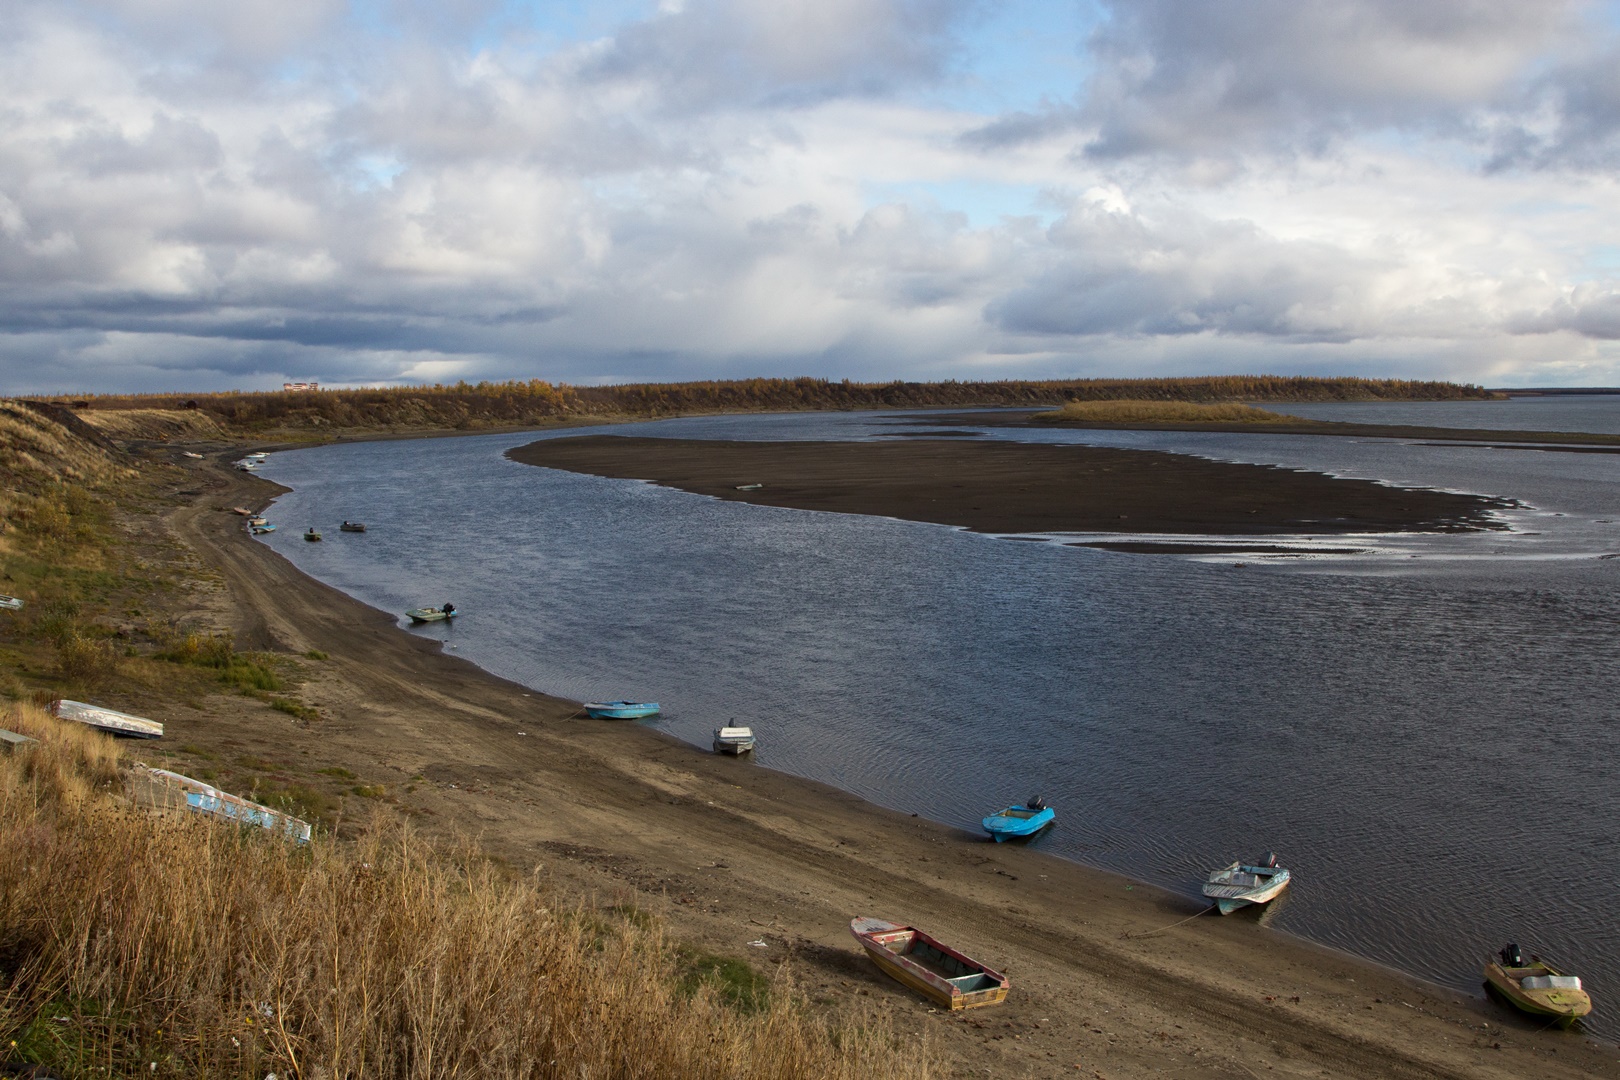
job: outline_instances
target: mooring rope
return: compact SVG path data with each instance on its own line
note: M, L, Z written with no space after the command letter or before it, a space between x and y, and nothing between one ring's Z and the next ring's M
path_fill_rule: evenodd
M1136 933L1128 931L1121 935L1123 939L1140 939L1173 929L1193 920L1200 916L1216 909L1218 905L1212 904L1207 907L1186 918L1175 923L1146 932Z

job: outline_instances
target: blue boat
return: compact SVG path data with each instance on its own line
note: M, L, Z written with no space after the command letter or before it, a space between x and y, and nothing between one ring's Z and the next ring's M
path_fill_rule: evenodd
M983 827L998 843L1006 840L1032 836L1052 823L1055 818L1055 811L1046 805L1043 799L1037 796L1024 805L1011 806L983 819Z
M585 703L584 708L588 716L595 719L633 719L654 716L660 712L660 705L655 702L612 701Z

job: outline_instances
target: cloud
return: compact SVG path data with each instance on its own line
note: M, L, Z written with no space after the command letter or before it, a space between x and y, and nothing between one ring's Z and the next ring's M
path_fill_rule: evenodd
M777 0L690 0L646 21L629 25L584 65L581 73L590 80L655 84L661 106L667 109L702 109L715 105L794 106L840 96L885 94L912 81L938 78L953 51L952 30L970 0L820 0L812 4Z
M622 15L601 35L521 23L548 10L475 0L460 4L295 2L260 36L272 7L206 10L187 0L87 0L83 5L13 5L0 20L0 389L272 386L289 377L349 382L540 375L581 380L769 374L923 378L1305 367L1374 373L1545 370L1559 348L1585 379L1615 363L1612 190L1599 149L1613 119L1602 34L1571 41L1575 4L1205 3L1122 2L1088 44L1089 79L1066 96L1046 87L1000 118L947 102L952 80L972 76L974 0L801 4L703 0ZM1483 145L1504 163L1481 170Z

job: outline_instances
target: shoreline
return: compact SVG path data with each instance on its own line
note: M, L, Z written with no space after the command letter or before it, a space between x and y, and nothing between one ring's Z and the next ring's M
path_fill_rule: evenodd
M174 743L223 738L265 755L316 752L362 775L422 776L421 792L400 795L400 807L434 831L482 834L481 843L521 872L535 865L586 892L622 898L668 919L675 937L767 965L789 956L802 981L835 1006L860 997L890 1013L901 1032L925 1029L957 1075L1219 1075L1262 1062L1287 1075L1473 1076L1620 1074L1620 1058L1593 1041L1544 1031L1498 1007L1292 935L1268 933L1241 916L1164 929L1198 908L1190 898L1024 848L987 844L956 829L875 806L828 785L716 757L652 728L568 719L578 706L500 678L398 627L397 620L309 577L204 503L259 505L286 488L214 464L210 488L168 518L170 527L222 574L240 639L247 647L330 654L309 690L332 718L311 723L281 716L247 725L199 716L170 719ZM954 1017L936 1013L870 967L847 938L847 920L858 913L911 921L1010 971L1015 989L1007 1005Z

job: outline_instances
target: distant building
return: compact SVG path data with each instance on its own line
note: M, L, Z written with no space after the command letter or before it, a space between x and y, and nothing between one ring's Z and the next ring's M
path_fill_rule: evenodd
M285 382L283 385L283 391L316 391L320 388L318 382Z

